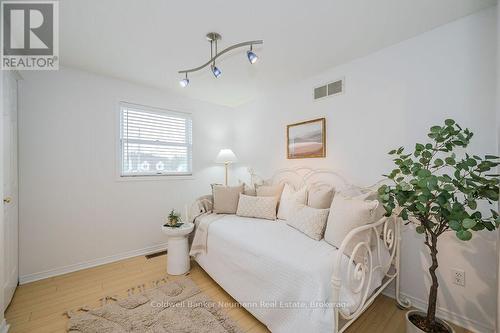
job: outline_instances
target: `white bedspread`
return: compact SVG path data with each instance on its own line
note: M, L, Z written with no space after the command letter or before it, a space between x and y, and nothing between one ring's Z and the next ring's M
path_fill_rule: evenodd
M208 236L208 253L197 255L196 260L211 277L250 312L273 332L279 333L308 332L331 332L333 328L333 309L320 306L332 300L331 280L337 249L324 241L315 241L281 221L272 221L227 215L211 224ZM353 311L359 303L361 295L352 293L342 286L340 295L341 303L345 303L349 312ZM373 278L372 291L380 286L384 273L379 271ZM348 258L343 254L344 280L347 279ZM389 255L386 249L382 255L387 261Z

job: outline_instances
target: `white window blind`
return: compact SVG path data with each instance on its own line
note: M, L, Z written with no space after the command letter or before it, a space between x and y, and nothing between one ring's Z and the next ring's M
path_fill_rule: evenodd
M181 113L125 103L120 103L120 133L121 155L121 176L187 175L192 174L192 120L189 114Z

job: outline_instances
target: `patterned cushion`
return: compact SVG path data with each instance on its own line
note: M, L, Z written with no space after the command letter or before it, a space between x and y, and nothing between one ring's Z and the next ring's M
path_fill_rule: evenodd
M240 194L236 215L246 217L251 217L267 219L272 220L276 220L276 209L277 201L274 196L267 197L251 196Z
M286 220L290 217L290 212L294 210L298 205L306 205L307 194L305 186L297 191L295 191L289 184L285 184L282 194L281 193L280 203L277 216L279 219Z
M239 198L239 194L243 192L244 186L243 184L238 186L231 187L227 186L212 184L213 198L213 213L231 214L235 214L236 212Z
M311 238L320 241L323 237L329 213L329 209L318 209L302 205L297 208L291 212L289 219L287 220L287 224L302 232Z

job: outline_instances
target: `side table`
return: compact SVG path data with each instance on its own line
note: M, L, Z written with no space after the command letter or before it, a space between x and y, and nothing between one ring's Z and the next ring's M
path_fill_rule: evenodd
M188 236L194 229L194 223L186 223L179 227L172 227L162 226L162 232L166 234L168 238L167 245L168 249L167 254L167 273L171 275L182 275L189 271L190 267Z

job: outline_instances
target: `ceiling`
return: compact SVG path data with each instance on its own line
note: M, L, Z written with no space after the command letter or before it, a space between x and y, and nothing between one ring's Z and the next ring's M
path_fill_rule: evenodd
M170 1L160 0L140 1L136 0L60 0L60 61L63 66L73 67L165 90L222 105L235 106L252 100L282 85L314 75L330 68L404 40L461 17L495 4L495 0L293 0L285 1L255 0ZM244 48L222 56L219 65L224 73L216 80L207 69L190 76L190 86L182 89L177 82L182 78L176 71L198 66L209 59L209 45L204 35L212 30L222 34L219 50L235 43L256 39L264 39L264 45L253 48L260 57L258 64L249 65Z

